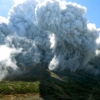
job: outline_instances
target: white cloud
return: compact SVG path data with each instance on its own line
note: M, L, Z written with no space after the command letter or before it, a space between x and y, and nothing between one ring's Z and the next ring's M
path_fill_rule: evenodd
M25 2L27 0L13 0L15 4L19 4Z

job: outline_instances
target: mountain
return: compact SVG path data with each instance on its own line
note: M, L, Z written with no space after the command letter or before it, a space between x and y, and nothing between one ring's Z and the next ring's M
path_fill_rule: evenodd
M68 71L58 71L60 72L49 71L47 68L47 63L43 63L45 64L42 64L42 68L41 66L35 67L31 71L31 72L26 73L20 76L16 76L16 78L6 81L1 81L0 84L0 100L36 100L100 100L100 80L94 76L92 75L90 75L83 71L71 72L67 70Z

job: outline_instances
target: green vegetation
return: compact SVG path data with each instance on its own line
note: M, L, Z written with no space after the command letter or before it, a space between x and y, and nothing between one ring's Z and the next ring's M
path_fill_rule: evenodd
M40 82L38 81L34 82L30 82L16 81L10 81L12 82L7 81L3 81L1 82L0 83L0 94L19 94L32 93L39 93L39 86Z

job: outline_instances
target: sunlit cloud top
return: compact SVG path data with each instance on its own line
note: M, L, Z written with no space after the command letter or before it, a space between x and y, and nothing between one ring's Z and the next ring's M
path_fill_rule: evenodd
M27 0L13 0L15 4L19 4L25 2Z

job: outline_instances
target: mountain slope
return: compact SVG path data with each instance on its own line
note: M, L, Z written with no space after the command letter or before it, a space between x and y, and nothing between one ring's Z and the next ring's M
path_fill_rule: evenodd
M42 65L45 67L38 67L38 70L36 70L32 73L33 72L30 72L21 76L17 76L17 77L9 81L4 81L0 82L0 100L12 100L10 97L14 97L16 99L12 99L15 100L51 100L100 100L100 81L98 80L94 77L90 75L88 75L81 71L73 72L73 73L68 71L64 72L53 72L49 71L46 67L46 65ZM6 97L8 97L7 99L3 99Z

